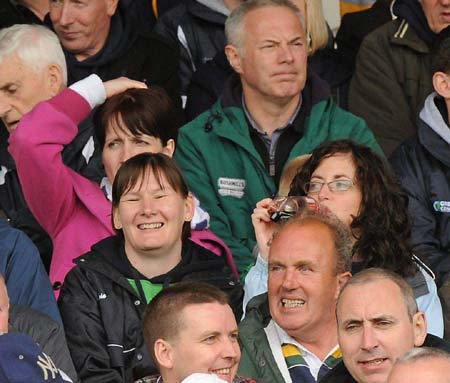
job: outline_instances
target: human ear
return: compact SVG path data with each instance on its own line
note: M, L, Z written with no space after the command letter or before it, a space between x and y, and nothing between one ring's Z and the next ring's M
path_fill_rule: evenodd
M50 92L51 97L53 97L60 93L62 89L63 81L63 77L62 70L60 66L56 64L50 64L46 69L46 83Z
M162 339L157 339L154 345L154 352L158 365L167 369L172 369L174 366L174 360L172 347L169 342Z
M191 221L194 215L195 211L195 201L193 196L190 192L185 200L185 221Z
M237 73L241 74L242 72L242 58L238 48L232 45L228 45L225 47L225 51L228 61L232 67Z
M107 14L107 15L111 17L115 14L118 5L118 1L120 0L106 0Z
M424 312L420 311L415 314L414 315L412 319L414 335L414 345L417 347L421 346L424 342L427 335L427 327L426 318Z
M162 151L162 153L172 158L175 148L175 142L173 139L169 139L164 147Z
M118 230L122 229L122 225L120 217L120 212L119 214L118 208L113 208L113 224L115 229Z
M433 86L436 92L445 99L450 99L450 76L443 72L438 72L440 71L433 73Z
M337 287L335 295L335 297L336 301L338 297L340 292L343 287L351 277L352 276L350 272L345 272L337 275Z

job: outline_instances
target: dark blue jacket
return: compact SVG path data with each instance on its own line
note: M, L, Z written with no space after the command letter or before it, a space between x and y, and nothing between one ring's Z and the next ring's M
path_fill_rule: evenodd
M425 105L421 113L417 136L403 143L392 156L391 162L408 194L409 200L408 210L410 214L412 227L411 243L415 254L427 259L436 276L436 283L439 288L450 275L450 134L450 129L447 122L447 110L442 100L432 93L425 101Z
M29 307L34 309L49 316L56 321L61 324L62 322L48 276L45 271L37 249L28 237L21 231L10 227L5 220L0 219L0 273L4 276L6 283L10 302L17 305Z

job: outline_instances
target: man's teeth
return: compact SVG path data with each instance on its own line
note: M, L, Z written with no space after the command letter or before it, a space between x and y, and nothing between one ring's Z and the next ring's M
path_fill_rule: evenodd
M305 303L305 301L300 299L298 300L293 300L284 298L283 300L282 298L282 303L284 307L292 308L295 307L300 307L304 305Z
M161 227L164 225L161 223L144 223L146 224L142 224L138 225L138 228L141 229L156 229Z
M377 365L381 364L384 360L385 359L373 359L375 360L367 361L363 362L364 364L369 365Z
M231 369L229 368L225 368L221 369L215 370L213 371L215 374L228 375L231 371Z

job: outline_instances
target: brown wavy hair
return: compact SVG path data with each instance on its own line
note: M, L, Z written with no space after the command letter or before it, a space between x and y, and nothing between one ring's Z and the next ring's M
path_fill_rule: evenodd
M351 232L356 240L353 246L353 256L357 255L362 261L363 268L376 267L388 269L405 277L413 275L416 270L412 257L413 253L409 244L410 230L407 207L408 199L406 195L386 160L367 147L356 143L350 140L338 140L328 142L313 150L310 158L298 172L291 183L289 195L305 195L303 185L310 180L313 173L323 160L337 154L350 154L356 167L356 184L361 188L362 200L358 214L354 217L350 227Z

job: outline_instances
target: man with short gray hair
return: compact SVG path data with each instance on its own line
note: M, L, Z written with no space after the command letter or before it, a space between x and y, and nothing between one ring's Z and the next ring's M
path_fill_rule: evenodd
M449 351L450 345L438 337L428 334L425 314L418 310L411 287L403 278L389 270L377 268L370 268L360 272L351 278L341 290L336 307L338 338L343 358L343 363L338 364L320 383L386 383L390 372L397 359L415 347L427 346L436 347Z
M394 365L388 378L387 383L409 383L414 381L421 382L446 383L450 383L450 355L449 353L439 349L426 347L415 348L398 359Z
M256 243L250 216L256 203L265 197L275 195L284 165L292 158L308 153L325 141L341 138L351 138L376 150L380 150L373 136L362 120L338 108L331 100L328 85L307 70L308 45L301 14L297 7L287 0L249 0L234 9L226 21L225 27L228 43L225 49L228 60L236 73L225 84L222 96L214 106L181 129L175 157L181 167L191 189L199 198L211 217L211 229L228 244L240 271L244 274L253 261L252 250Z

